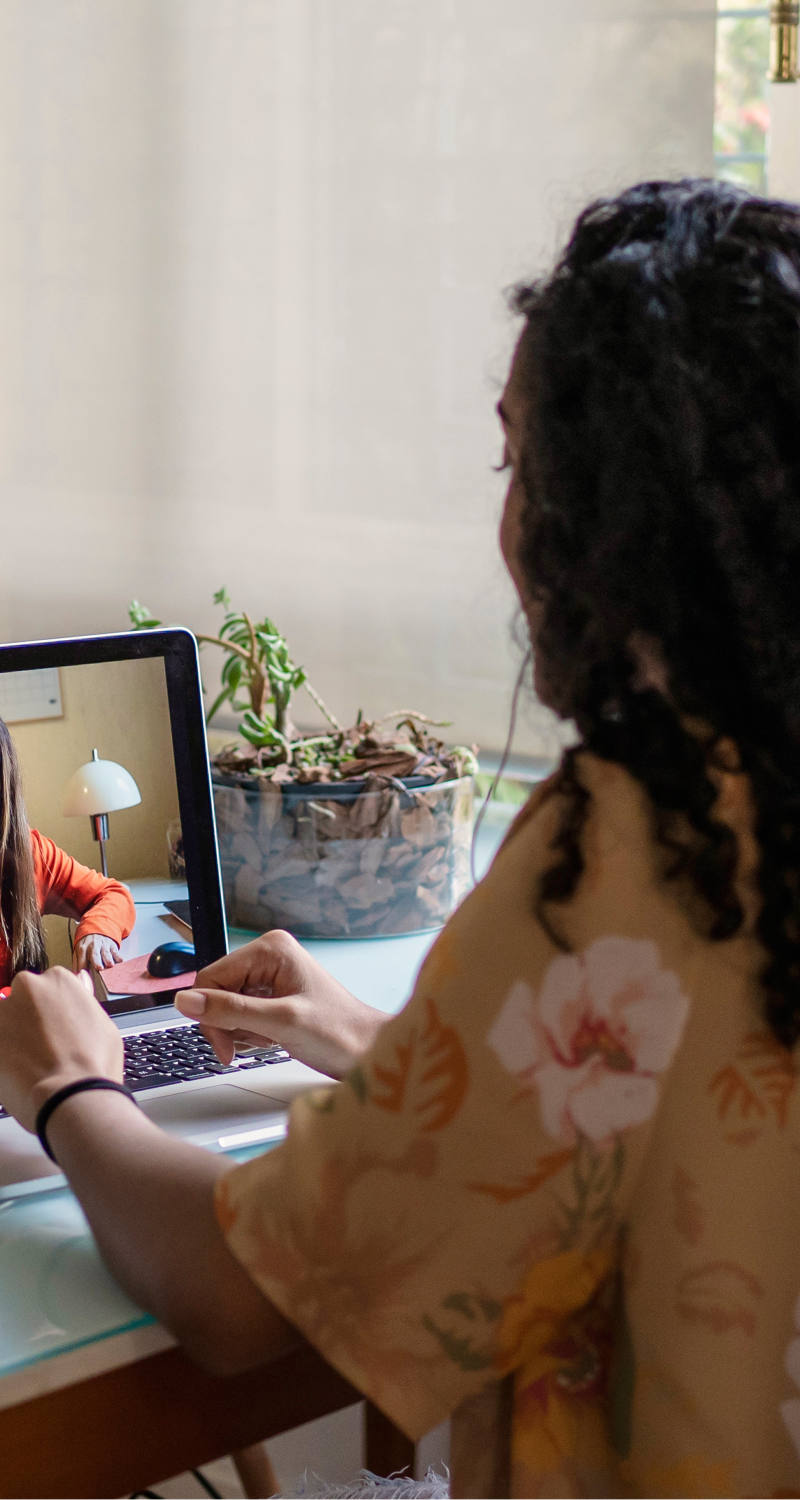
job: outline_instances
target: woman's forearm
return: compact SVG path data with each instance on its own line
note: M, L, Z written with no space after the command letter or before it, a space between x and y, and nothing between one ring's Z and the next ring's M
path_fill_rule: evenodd
M225 1159L164 1134L123 1096L101 1091L75 1095L56 1108L47 1129L50 1144L84 1210L106 1264L125 1291L170 1330L193 1358L216 1373L230 1373L270 1360L299 1341L300 1336L266 1300L229 1250L213 1211L215 1181L231 1167Z

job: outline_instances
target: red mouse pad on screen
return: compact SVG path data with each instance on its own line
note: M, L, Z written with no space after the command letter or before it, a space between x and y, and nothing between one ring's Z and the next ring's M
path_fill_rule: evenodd
M104 986L109 994L142 994L191 988L195 984L196 970L169 976L154 977L146 970L150 956L149 952L109 966L100 971Z

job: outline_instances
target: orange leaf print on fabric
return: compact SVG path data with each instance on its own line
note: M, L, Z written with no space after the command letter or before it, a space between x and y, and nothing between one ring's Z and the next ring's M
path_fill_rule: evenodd
M468 1190L492 1197L499 1203L507 1203L534 1192L547 1180L562 1170L565 1165L572 1161L574 1153L571 1147L540 1157L534 1172L516 1184L475 1182L467 1184Z
M679 1234L691 1244L696 1245L703 1236L704 1218L698 1184L682 1167L677 1166L673 1174L672 1189L674 1200L674 1223Z
M441 1023L432 997L426 1000L428 1021L421 1035L413 1029L407 1042L395 1044L395 1062L393 1066L375 1064L373 1070L375 1080L383 1089L383 1093L373 1092L373 1101L377 1107L396 1114L408 1106L419 1119L420 1127L425 1132L440 1130L452 1120L461 1107L468 1083L468 1065L463 1045L455 1028Z
M374 1094L374 1103L380 1108L392 1113L399 1113L403 1106L415 1047L415 1033L407 1043L395 1043L395 1066L374 1065L374 1078L384 1087L384 1095Z
M718 1071L712 1079L709 1088L716 1101L718 1115L730 1128L727 1138L734 1143L744 1144L748 1140L754 1125L763 1125L771 1117L781 1130L786 1126L789 1102L796 1084L797 1072L790 1054L766 1031L757 1031L744 1038L732 1063ZM743 1126L750 1129L745 1137L741 1134Z
M752 1272L734 1262L718 1260L710 1262L682 1275L678 1283L675 1311L678 1316L688 1322L703 1325L716 1333L725 1333L738 1328L749 1336L754 1335L757 1319L757 1303L764 1295L762 1285Z

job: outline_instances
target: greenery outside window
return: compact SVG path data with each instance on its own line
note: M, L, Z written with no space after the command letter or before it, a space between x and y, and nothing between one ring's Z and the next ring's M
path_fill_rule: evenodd
M739 3L735 0L721 0L718 6L714 146L716 175L758 193L768 192L768 150L769 110L767 88L770 46L770 6Z

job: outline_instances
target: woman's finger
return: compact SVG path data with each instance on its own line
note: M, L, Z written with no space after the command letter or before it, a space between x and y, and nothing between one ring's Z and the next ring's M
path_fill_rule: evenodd
M176 993L174 1004L181 1013L208 1026L228 1032L242 1030L254 1032L260 1037L263 1033L265 1005L285 1004L285 1002L268 1001L262 996L249 993L241 994L226 990L194 988Z

